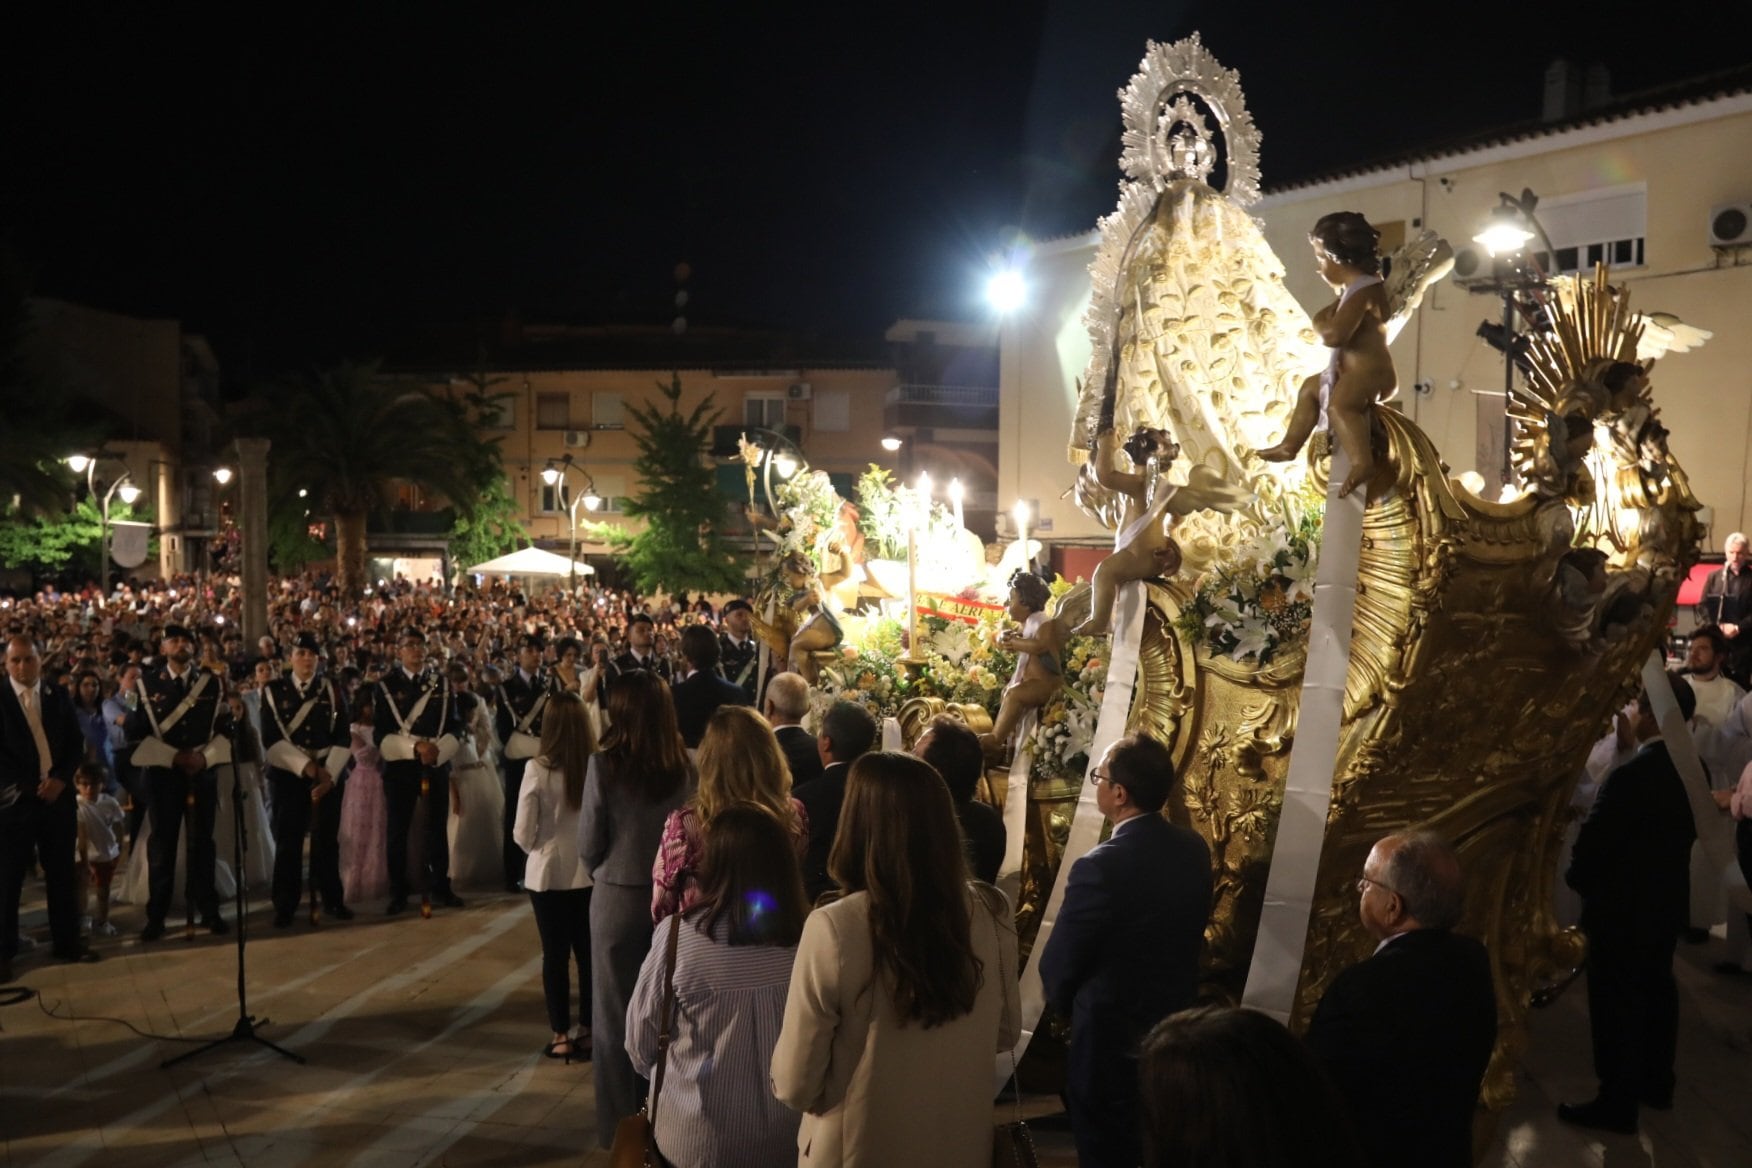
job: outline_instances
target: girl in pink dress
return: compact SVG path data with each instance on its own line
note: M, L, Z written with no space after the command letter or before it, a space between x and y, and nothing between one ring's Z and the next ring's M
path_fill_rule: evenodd
M370 690L362 686L355 700L351 747L354 763L344 791L339 834L343 890L349 903L385 898L388 894L386 850L386 809L381 772L381 758L373 742L372 728L373 714Z

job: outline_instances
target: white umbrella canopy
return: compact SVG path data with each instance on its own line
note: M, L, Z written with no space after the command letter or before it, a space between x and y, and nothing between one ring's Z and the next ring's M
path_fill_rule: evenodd
M580 576L595 574L595 569L583 561L573 561L563 556L532 546L467 568L468 573L534 577L566 577L574 571Z

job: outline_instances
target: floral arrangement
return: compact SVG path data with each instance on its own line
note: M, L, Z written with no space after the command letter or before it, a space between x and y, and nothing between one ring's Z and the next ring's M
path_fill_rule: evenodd
M871 463L867 470L859 477L856 488L859 524L870 555L875 558L894 559L905 557L907 543L906 502L889 471Z
M1310 494L1286 498L1282 524L1267 525L1202 575L1191 603L1184 608L1176 627L1190 640L1204 644L1212 654L1226 656L1235 661L1267 664L1283 647L1305 638L1311 621L1314 578L1317 566L1323 511L1320 499Z

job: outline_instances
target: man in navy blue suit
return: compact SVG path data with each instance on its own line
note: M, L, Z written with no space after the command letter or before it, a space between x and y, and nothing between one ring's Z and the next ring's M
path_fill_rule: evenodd
M1072 868L1060 910L1039 964L1048 1002L1072 1020L1066 1095L1080 1162L1085 1168L1135 1168L1142 1160L1137 1052L1142 1037L1158 1020L1194 1003L1202 944L1211 909L1212 879L1209 849L1201 837L1159 814L1177 782L1167 747L1146 735L1131 735L1110 747L1092 773L1098 807L1113 826L1110 838L1087 853Z
M684 677L674 683L671 691L680 732L688 749L698 749L712 714L722 705L749 706L753 701L742 688L718 676L719 644L717 635L705 625L690 625L683 629L680 638L680 648L688 670Z
M1696 836L1694 818L1682 780L1668 752L1646 690L1638 698L1633 729L1639 745L1636 755L1609 773L1576 839L1566 880L1584 898L1580 924L1589 944L1587 975L1591 1037L1599 1091L1591 1102L1559 1105L1559 1119L1580 1126L1624 1133L1637 1131L1639 1107L1672 1108L1679 1004L1673 964L1677 936L1687 924L1690 854ZM1667 675L1679 713L1688 723L1696 711L1695 695L1683 677Z

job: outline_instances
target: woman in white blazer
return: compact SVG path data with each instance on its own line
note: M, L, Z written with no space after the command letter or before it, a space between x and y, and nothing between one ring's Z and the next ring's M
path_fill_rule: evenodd
M804 927L770 1075L776 1098L804 1114L798 1137L799 1165L929 1168L985 1168L992 1156L995 1053L1012 1048L1018 1036L1017 941L1011 912L1000 892L970 879L951 796L935 770L909 755L887 752L862 756L851 768L828 869L843 897L812 912Z
M515 842L528 853L523 887L529 892L543 949L543 984L552 1037L544 1052L549 1058L581 1061L590 1058L591 970L589 915L592 879L578 852L579 822L585 776L595 745L583 701L574 694L558 693L551 698L543 722L540 751L526 766L518 799L513 835ZM571 1031L571 964L575 959L579 972L580 1002L578 1032Z

